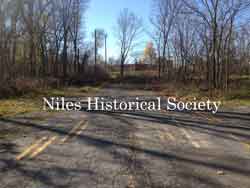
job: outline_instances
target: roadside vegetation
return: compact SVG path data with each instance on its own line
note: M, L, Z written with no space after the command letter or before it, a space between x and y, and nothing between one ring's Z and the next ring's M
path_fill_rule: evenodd
M103 85L96 85L98 86L93 86L73 87L75 86L68 87L64 87L56 89L51 88L43 89L34 89L31 91L19 96L14 97L12 96L8 96L10 97L4 99L0 99L0 117L3 116L12 116L19 115L32 112L40 112L42 111L43 103L42 98L45 97L79 97L90 96L96 94L102 86Z
M225 104L233 106L238 105L249 105L250 76L250 33L249 16L250 4L249 0L238 0L228 2L227 0L153 0L151 5L150 22L152 27L145 33L143 19L135 13L127 9L121 9L114 25L114 33L107 33L103 28L96 28L90 33L92 37L86 39L85 26L86 14L90 1L86 0L50 0L46 1L34 0L3 0L0 6L0 114L22 113L36 109L36 105L42 96L64 96L71 97L95 94L102 83L119 84L124 87L131 85L137 89L151 90L166 96L175 96L184 100L195 97L199 99L208 98L215 100L222 100ZM109 51L107 44L112 34L117 43L117 57L108 57ZM140 37L146 34L148 38L145 44L145 48L138 49L143 43Z
M198 100L208 100L206 99L221 101L223 106L229 107L244 106L250 106L250 80L248 75L238 76L231 76L229 80L229 87L228 91L218 89L210 90L206 88L206 82L198 80L192 80L188 82L181 82L177 80L171 80L163 79L159 80L157 77L157 71L134 71L128 72L122 79L116 71L112 74L113 84L122 83L121 87L129 89L133 88L137 88L143 90L147 90L154 91L161 96L171 97L171 96L183 101L193 100L195 98Z

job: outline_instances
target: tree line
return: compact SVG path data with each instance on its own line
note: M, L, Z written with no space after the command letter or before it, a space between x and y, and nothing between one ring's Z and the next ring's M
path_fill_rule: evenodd
M70 73L76 73L81 71L80 55L81 42L83 38L82 27L82 16L83 16L87 6L87 0L4 0L0 0L0 76L2 80L23 76L34 77L49 76L51 75L65 77Z
M250 0L152 0L150 20L151 26L147 31L152 41L148 43L144 53L145 58L149 64L157 65L158 79L186 81L194 79L206 82L208 89L227 89L231 73L238 73L249 74L250 50L250 16L249 12ZM105 62L107 66L107 41L108 33L101 29L96 29L93 34L94 41L88 45L84 40L84 19L86 10L89 4L88 0L0 0L0 74L1 80L22 76L27 77L43 77L50 76L64 79L71 75L84 75L86 63L97 65L99 58L98 49L105 46ZM128 9L123 9L118 16L114 34L120 49L119 55L120 75L124 77L124 67L136 46L140 43L138 39L145 30L142 19Z
M250 0L154 0L152 3L152 12L150 18L151 28L148 32L153 42L148 43L144 51L144 57L139 61L146 63L153 64L158 66L158 79L163 78L169 80L175 80L185 82L191 80L197 80L201 82L205 82L208 90L219 89L227 91L231 74L250 74L250 13ZM121 76L123 77L124 73L124 65L129 55L134 48L138 43L138 36L142 33L143 29L142 20L133 13L125 9L121 13L117 20L117 38L120 49Z
M207 83L209 89L228 89L228 85L230 74L235 68L240 69L242 65L249 67L250 55L249 25L250 17L249 11L250 5L250 1L246 0L156 0L154 3L151 20L154 30L151 35L155 44L158 58L159 78L165 73L169 79L177 79L186 80L188 77L197 75ZM174 72L174 68L176 68L178 72ZM173 64L174 61L178 63Z

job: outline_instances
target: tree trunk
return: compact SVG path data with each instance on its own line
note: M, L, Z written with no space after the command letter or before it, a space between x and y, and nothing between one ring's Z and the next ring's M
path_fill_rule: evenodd
M63 64L63 78L66 79L67 75L67 62L68 64L67 59L67 37L68 39L67 35L68 37L68 33L66 30L64 34L64 38L63 53L62 57L63 59L62 58Z
M158 57L158 78L161 79L161 57Z
M124 63L125 59L122 55L121 62L121 71L120 69L121 78L125 77L124 76L124 67L125 61Z

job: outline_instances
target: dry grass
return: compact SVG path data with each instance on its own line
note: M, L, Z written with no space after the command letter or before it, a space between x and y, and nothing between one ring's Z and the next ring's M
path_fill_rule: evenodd
M0 102L0 116L12 116L33 112L39 112L43 110L42 107L42 98L45 97L79 97L90 96L98 92L98 91L101 87L102 86L95 87L91 87L88 86L84 87L78 87L80 88L75 87L56 89L38 90L34 92L28 93L28 94L21 97L18 97L6 99L1 99Z
M160 92L159 93L163 96L171 97L169 96L175 97L179 100L185 101L189 101L194 99L202 101L209 100L221 101L224 107L225 106L229 107L244 106L250 106L250 88L245 87L232 89L226 93L222 92L218 90L214 90L211 94L207 91L202 91L198 88L194 86L182 85L174 84L167 84L164 86L160 86L162 87Z
M39 101L37 101L37 99L18 98L17 98L15 99L10 99L0 100L0 116L15 116L15 115L27 113L32 112L36 112L41 110L41 106L39 105Z
M57 89L49 89L44 91L40 91L38 94L40 96L47 97L51 97L55 96L60 97L83 97L92 95L98 92L99 90L102 86L101 85L99 86L93 86L76 87L72 87ZM38 95L36 94L35 94L36 96Z

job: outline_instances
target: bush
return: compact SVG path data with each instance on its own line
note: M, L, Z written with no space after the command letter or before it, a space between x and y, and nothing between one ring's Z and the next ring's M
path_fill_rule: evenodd
M119 77L119 78L115 80L117 82L129 84L150 84L156 80L158 79L154 76L148 75L150 76L146 75L125 75L123 78Z
M11 96L19 96L32 92L38 88L39 86L39 82L36 80L27 79L21 78L16 79L3 81L1 81L0 86L0 98L7 98Z
M25 78L9 79L0 81L0 98L5 98L21 96L28 94L36 93L40 93L41 89L51 89L49 88L57 89L61 87L66 86L77 85L77 86L89 84L95 85L99 85L99 84L109 80L110 79L110 75L109 74L101 65L97 66L95 71L94 66L90 66L86 67L85 72L77 75L73 75L66 78L61 77L60 79L55 78L51 77L41 78Z
M84 74L82 73L77 75L71 76L68 80L67 86L68 85L81 85L90 84L97 85L106 81L110 80L111 76L110 75L103 67L99 65L99 66L97 65L95 70L94 66L90 66L86 67L85 73Z
M26 94L37 92L42 88L50 88L48 87L58 88L60 85L60 83L58 79L51 78L41 79L22 78L18 78L16 79L1 81L0 84L0 98L7 98L11 97L22 96Z

